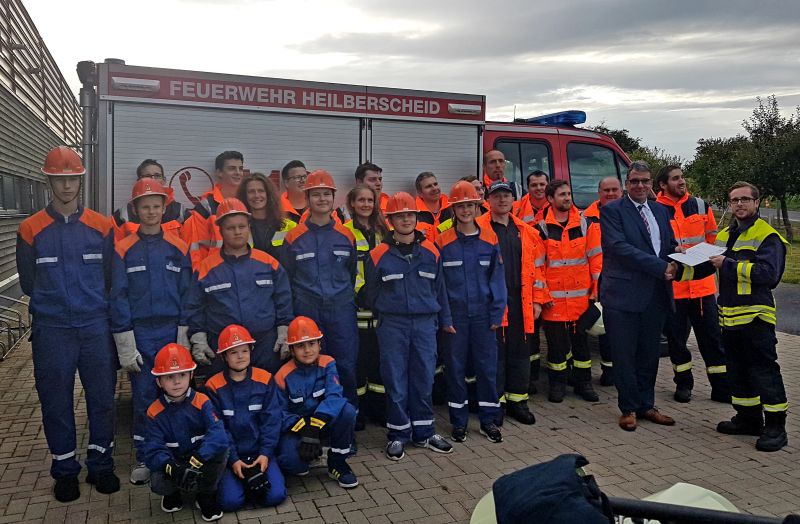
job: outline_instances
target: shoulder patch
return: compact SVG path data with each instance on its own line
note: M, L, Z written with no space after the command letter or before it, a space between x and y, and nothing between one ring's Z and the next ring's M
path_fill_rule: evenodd
M147 411L147 415L150 420L154 419L162 412L163 412L165 408L160 399L156 399L149 407Z
M277 269L279 265L278 261L274 257L267 253L263 251L256 249L251 249L251 258L258 261L271 266L273 270Z
M226 385L227 383L223 372L219 372L213 376L205 383L206 387L212 391L216 392L222 387Z
M201 411L206 402L210 401L209 397L204 394L199 392L195 392L195 394L191 402L192 406Z
M380 260L385 253L389 251L390 247L387 243L382 243L377 246L370 252L370 256L374 265L377 266Z
M285 383L286 377L290 374L297 368L296 364L293 359L287 362L279 369L274 378L276 382L280 389L285 389Z
M499 243L498 239L494 231L491 227L484 227L480 229L479 238L484 241L490 244L494 245Z
M124 259L127 252L129 250L139 241L139 236L135 233L131 233L115 244L115 250L120 258Z
M268 385L272 377L271 373L263 369L254 367L252 369L252 380Z
M420 245L424 248L428 249L434 256L437 262L438 262L439 258L440 258L440 254L438 250L434 244L428 240L424 240Z
M318 359L318 363L319 367L326 367L331 363L335 361L336 360L332 357L328 355L320 355Z
M355 236L351 230L339 223L334 223L334 229L343 235L348 238L348 239L355 247Z
M83 212L80 218L81 222L101 233L104 236L108 235L112 229L112 222L110 218L88 208L84 208Z
M54 222L53 218L44 210L41 210L23 221L20 225L19 229L19 233L22 239L30 245L33 245L34 239L41 231Z
M291 229L287 234L285 240L286 242L291 243L308 230L307 226L304 222L300 222L297 226Z
M197 269L198 277L200 280L206 277L210 271L224 262L223 258L221 257L220 250L214 250L204 259L202 261Z
M442 249L443 248L454 241L458 239L457 233L455 227L450 227L439 234L436 239L435 244L438 249Z
M166 231L166 229L163 233L163 237L165 241L174 246L184 255L188 255L189 248L188 244L181 239L171 231Z

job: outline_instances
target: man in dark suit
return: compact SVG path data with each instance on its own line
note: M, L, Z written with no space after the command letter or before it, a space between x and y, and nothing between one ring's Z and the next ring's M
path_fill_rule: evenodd
M604 261L599 290L606 332L611 344L619 406L622 414L618 423L623 430L632 431L637 428L637 417L662 425L674 425L674 419L657 411L654 405L654 387L658 370L660 351L660 336L669 310L673 307L672 283L677 267L676 263L668 261L667 257L677 246L666 209L654 201L647 201L653 184L651 170L645 162L637 161L630 166L625 183L627 195L604 206L600 219Z

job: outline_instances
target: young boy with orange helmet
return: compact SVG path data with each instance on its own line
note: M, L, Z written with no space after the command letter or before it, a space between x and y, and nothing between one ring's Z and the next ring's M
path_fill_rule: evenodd
M226 369L210 378L205 385L209 395L224 423L230 443L228 466L220 482L218 499L224 511L233 512L241 508L247 498L261 506L276 506L285 500L287 496L284 478L275 459L275 452L280 435L283 413L271 373L251 365L250 357L255 341L247 329L233 323L222 330L217 347L217 354L221 354L226 364Z
M196 365L187 349L177 343L169 343L157 353L152 371L162 392L147 410L148 421L144 445L145 462L151 473L151 491L162 496L161 507L164 512L170 513L182 510L183 502L182 493L196 494L196 503L205 521L211 522L220 519L223 513L217 500L217 485L225 467L229 446L228 437L222 422L218 417L208 396L190 389L190 384Z
M275 379L284 408L283 434L279 442L278 460L282 470L287 474L304 475L309 472L309 464L319 457L323 440L328 440L330 444L327 460L329 476L337 481L342 488L355 488L359 483L345 459L351 451L356 415L356 409L344 398L335 360L329 355L320 355L320 342L323 336L315 322L308 317L298 316L290 323L287 340L293 356L276 374Z

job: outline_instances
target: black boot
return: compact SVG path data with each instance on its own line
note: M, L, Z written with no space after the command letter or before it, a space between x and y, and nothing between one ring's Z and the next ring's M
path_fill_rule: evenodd
M613 367L607 366L601 366L602 372L600 379L600 385L605 387L614 386Z
M363 411L359 410L356 419L354 429L356 431L361 431L365 430L365 416L363 413Z
M566 383L559 381L550 380L549 387L548 402L559 403L563 402L566 390Z
M786 415L786 411L782 412L767 412L764 414L765 420L765 427L763 432L756 443L756 449L760 451L769 452L778 451L788 444L788 437L785 429Z
M73 476L56 479L54 487L54 497L60 502L70 502L80 498L79 481L77 476Z
M535 424L536 420L534 414L529 409L527 402L523 401L519 402L507 402L506 407L506 415L516 420L523 425L530 425Z
M710 397L712 401L723 403L731 403L731 395L726 373L709 373L708 376L711 387L711 395Z
M673 396L674 400L680 403L689 403L691 399L692 391L693 390L686 388L678 386Z
M574 393L579 396L584 400L590 402L595 402L599 400L599 398L592 385L591 382L576 382L574 388Z
M742 435L761 436L764 428L764 424L760 406L752 407L746 407L736 406L737 414L733 416L731 420L720 422L717 426L717 431L724 434L733 435Z

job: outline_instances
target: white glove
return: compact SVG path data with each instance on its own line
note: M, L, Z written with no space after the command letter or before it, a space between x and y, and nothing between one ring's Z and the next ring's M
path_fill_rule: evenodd
M176 343L182 346L187 349L190 349L190 342L188 336L188 326L183 326L179 325L177 328L177 332Z
M126 371L132 373L140 373L143 362L142 356L137 350L134 332L132 330L113 334L121 367Z
M288 326L277 326L277 337L276 342L274 346L273 351L280 354L280 359L286 359L291 355L290 349L287 343L288 331Z
M207 334L204 332L197 332L191 338L191 353L195 361L199 364L206 365L210 365L215 356L215 354L208 344L207 339Z

